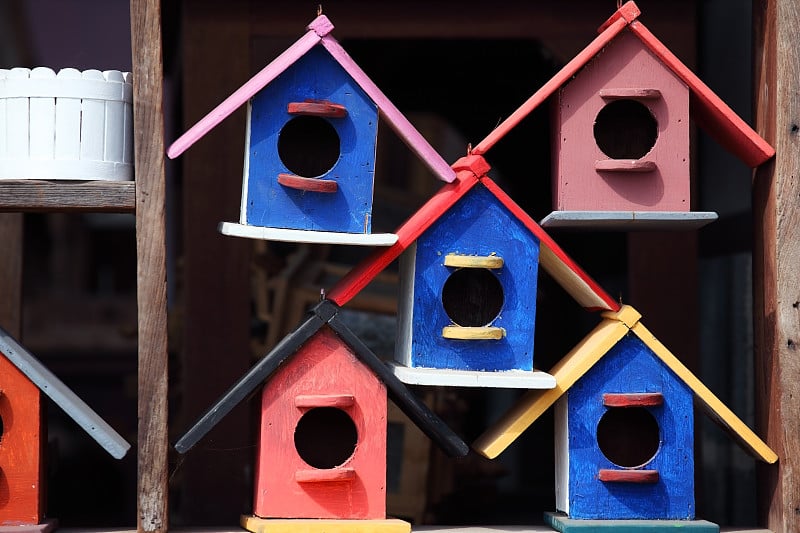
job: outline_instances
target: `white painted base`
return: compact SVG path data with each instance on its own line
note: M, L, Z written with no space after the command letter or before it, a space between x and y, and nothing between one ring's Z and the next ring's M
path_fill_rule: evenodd
M541 226L547 228L573 228L587 230L683 230L700 228L716 220L719 216L714 212L666 212L644 211L553 211L539 222Z
M474 387L510 388L529 389L553 389L556 384L555 378L546 372L538 371L471 371L403 366L392 361L387 363L394 374L404 383L415 385Z
M218 230L225 235L272 241L297 242L317 244L358 245L365 246L390 246L396 243L398 239L397 234L359 234L274 228L247 225L230 222L221 222L218 226Z

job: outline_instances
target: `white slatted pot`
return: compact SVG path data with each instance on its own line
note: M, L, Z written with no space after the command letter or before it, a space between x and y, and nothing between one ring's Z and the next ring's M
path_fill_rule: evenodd
M22 68L0 69L0 179L132 180L133 176L132 79L131 74L113 70L102 72L95 70L79 71L71 68L61 69L57 74L49 68L39 67L32 69Z

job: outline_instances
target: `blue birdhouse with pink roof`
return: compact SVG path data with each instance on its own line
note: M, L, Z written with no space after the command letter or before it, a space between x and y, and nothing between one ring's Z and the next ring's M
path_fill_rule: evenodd
M242 105L247 104L247 121L240 217L239 222L222 222L219 227L222 234L259 239L297 242L389 246L397 241L394 233L372 234L373 198L378 128L380 122L386 122L438 179L449 183L456 177L451 168L357 65L330 33L334 28L328 18L320 14L307 28L307 33L177 140L168 151L169 157L176 157Z

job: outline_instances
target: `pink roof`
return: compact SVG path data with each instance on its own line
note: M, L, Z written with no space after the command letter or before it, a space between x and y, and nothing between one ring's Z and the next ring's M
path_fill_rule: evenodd
M443 187L396 231L399 240L392 246L375 251L352 269L327 292L328 299L342 306L356 295L405 250L442 215L479 182L484 186L540 240L540 264L580 305L588 310L606 310L617 311L621 306L577 265L533 219L485 174L491 169L482 156L471 155L460 159L453 164L457 179Z
M307 26L307 32L298 40L176 140L167 150L168 157L176 158L246 102L304 55L314 46L320 43L376 104L383 117L393 130L438 178L448 183L455 179L455 173L446 162L358 66L330 33L335 28L326 16L320 15Z
M626 29L636 36L668 68L689 87L692 113L696 122L725 148L738 157L752 169L774 156L775 150L732 110L637 19L641 13L634 1L627 1L600 27L598 36L589 45L570 61L553 77L472 150L474 154L484 154L509 131L574 76L610 42L621 32Z

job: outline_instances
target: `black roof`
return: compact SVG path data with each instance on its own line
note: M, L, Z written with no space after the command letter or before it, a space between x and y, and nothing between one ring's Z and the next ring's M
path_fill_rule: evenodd
M328 300L323 300L310 311L308 318L282 340L228 390L175 444L175 449L180 453L184 453L190 449L239 403L250 395L284 362L293 355L322 327L327 325L351 348L360 361L368 367L385 386L392 401L435 443L451 457L462 457L468 454L469 446L396 377L391 371L343 322L338 315L340 307Z

